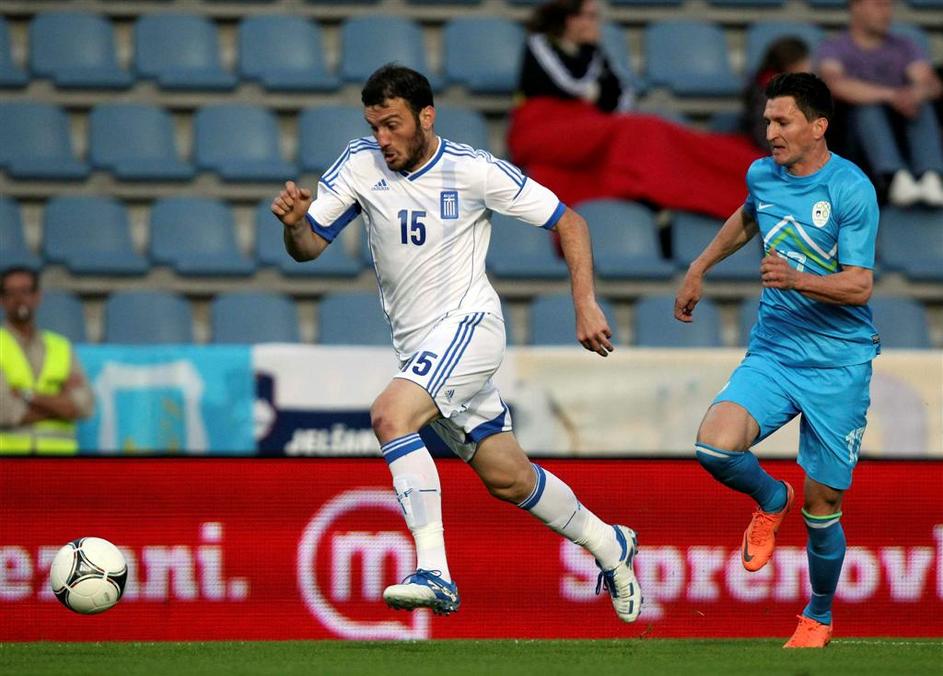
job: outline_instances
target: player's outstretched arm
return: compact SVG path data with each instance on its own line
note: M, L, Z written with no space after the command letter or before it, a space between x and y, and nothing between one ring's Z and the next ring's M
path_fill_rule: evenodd
M680 321L688 323L693 321L693 312L702 295L703 276L709 269L741 248L754 237L759 230L754 218L740 207L729 217L713 239L699 256L691 263L677 294L674 309L674 317Z
M288 181L281 192L273 201L271 207L272 211L284 225L283 235L286 249L293 259L300 262L316 259L329 244L325 239L315 234L307 224L305 217L312 202L312 194L310 190L298 187L294 182Z
M560 236L561 248L570 273L576 320L577 340L587 349L605 357L614 350L611 340L612 333L607 320L596 300L594 284L591 241L587 222L568 207L555 226Z

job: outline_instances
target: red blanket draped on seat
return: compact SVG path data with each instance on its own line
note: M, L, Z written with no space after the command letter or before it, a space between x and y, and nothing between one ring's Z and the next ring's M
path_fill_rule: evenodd
M511 159L534 179L550 188L568 205L596 198L619 198L652 202L661 207L694 211L725 219L742 204L746 196L745 172L759 153L746 137L730 134L708 133L685 127L655 116L643 114L604 114L588 103L535 97L512 112L508 142Z

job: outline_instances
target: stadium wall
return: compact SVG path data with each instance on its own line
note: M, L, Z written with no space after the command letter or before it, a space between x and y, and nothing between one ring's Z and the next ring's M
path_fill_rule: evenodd
M797 512L783 523L773 561L758 574L746 574L739 562L740 537L751 507L747 499L720 488L691 460L547 460L541 464L569 480L585 504L607 520L626 523L638 530L641 548L637 568L647 601L639 622L628 626L617 621L606 596L595 596L596 569L590 556L546 530L528 514L493 499L460 461L440 462L450 567L461 588L463 606L457 614L442 619L423 611L407 614L386 609L379 594L414 568L412 546L382 462L353 459L7 459L0 461L0 641L199 640L233 639L616 638L787 636L808 595L804 526ZM840 636L943 636L943 461L862 461L845 502L843 523L850 544L834 610ZM124 599L103 615L78 616L61 607L49 590L48 569L56 549L70 540L92 534L120 545L131 567ZM776 475L801 486L800 469L792 462L771 460L765 465Z

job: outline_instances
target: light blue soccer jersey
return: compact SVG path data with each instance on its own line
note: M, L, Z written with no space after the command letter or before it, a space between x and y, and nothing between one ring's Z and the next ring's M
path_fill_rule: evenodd
M796 177L768 157L754 161L747 173L748 196L743 209L757 220L766 251L774 249L800 271L817 275L838 273L843 265L873 268L879 212L874 189L868 178L856 165L833 153L823 168L811 175ZM868 306L840 305L818 302L796 291L763 288L757 321L750 335L749 351L766 351L784 365L828 367L845 366L867 362L880 352L879 341Z

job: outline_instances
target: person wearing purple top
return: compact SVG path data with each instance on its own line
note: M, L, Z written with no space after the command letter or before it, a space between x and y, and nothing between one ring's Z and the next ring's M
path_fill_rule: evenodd
M939 99L943 88L927 57L911 39L890 30L895 1L891 0L849 0L850 21L848 31L824 42L816 54L817 68L836 98L849 105L849 125L853 143L859 146L875 180L887 182L889 200L900 207L920 203L943 208L943 148L939 122L933 108L933 101Z

